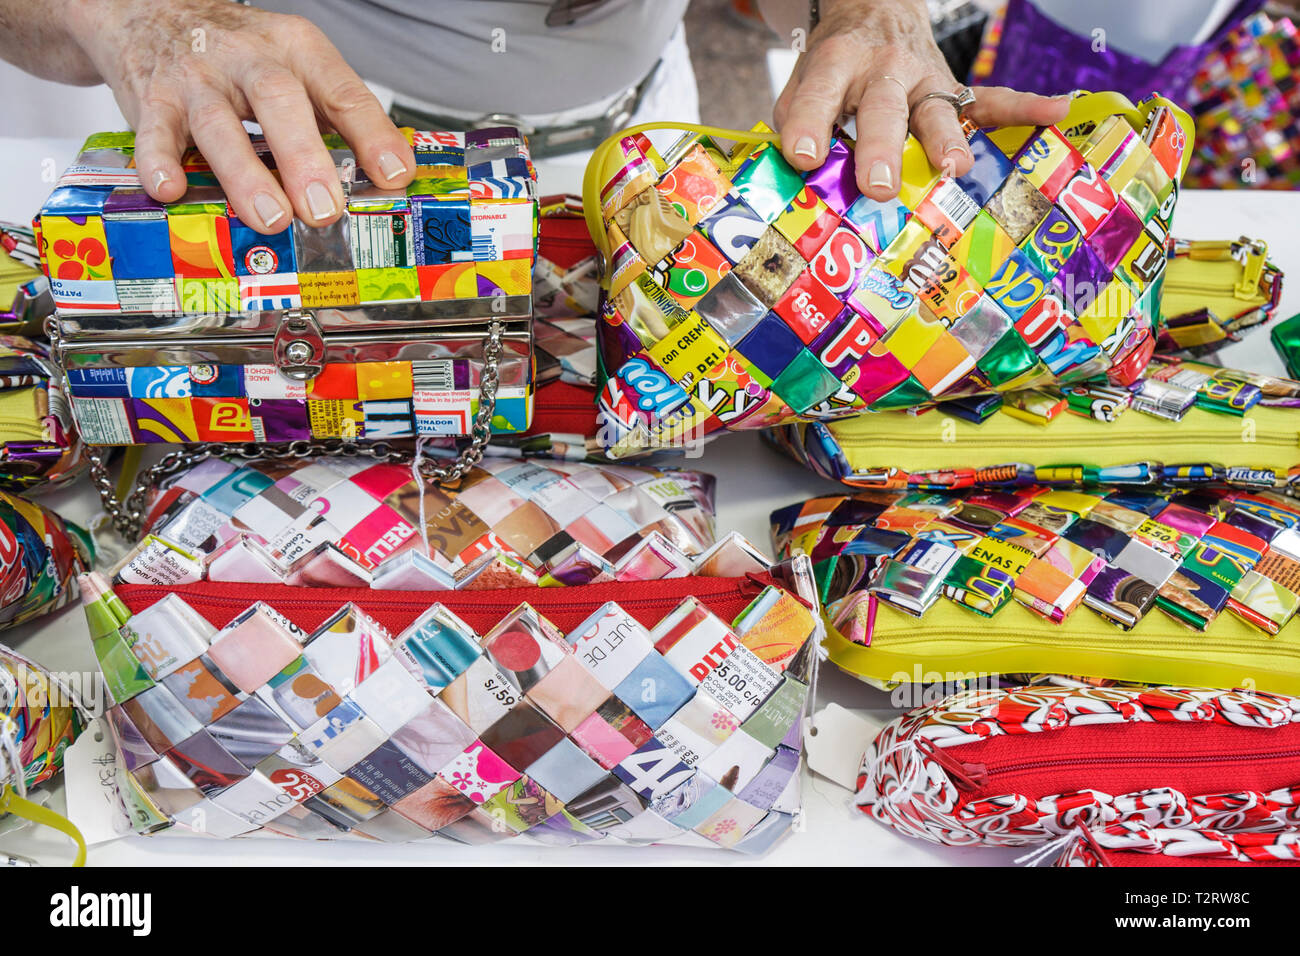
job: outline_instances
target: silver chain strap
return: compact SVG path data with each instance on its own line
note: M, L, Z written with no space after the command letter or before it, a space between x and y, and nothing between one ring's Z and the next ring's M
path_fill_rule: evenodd
M169 453L137 476L132 489L124 501L119 500L101 447L88 447L90 477L115 530L131 543L138 537L149 491L166 478L189 469L210 458L239 458L246 462L263 461L289 461L318 456L336 456L372 459L378 463L411 462L413 455L384 441L363 444L345 440L299 440L286 443L207 443L188 446ZM484 360L479 393L479 407L471 430L469 442L451 463L439 466L431 459L421 457L419 465L420 475L430 484L450 484L459 480L481 461L490 438L499 382L503 327L499 321L492 320L484 345Z

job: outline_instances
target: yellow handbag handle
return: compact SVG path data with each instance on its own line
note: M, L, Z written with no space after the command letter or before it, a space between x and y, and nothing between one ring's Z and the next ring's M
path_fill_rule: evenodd
M596 147L585 170L582 193L585 218L593 241L606 261L601 284L607 283L609 253L607 231L603 220L600 190L613 176L622 157L619 145L624 138L649 131L666 129L740 142L780 144L780 135L774 132L743 131L705 125L674 122L653 122L634 126L612 135ZM1064 129L1090 122L1098 124L1111 115L1123 116L1136 131L1144 127L1149 111L1162 106L1169 107L1183 131L1188 144L1183 153L1180 174L1184 174L1190 161L1194 136L1194 124L1189 115L1165 97L1153 96L1143 102L1145 109L1140 109L1122 94L1116 92L1080 93L1072 99L1069 112L1056 128Z
M18 795L11 786L5 785L0 791L0 816L9 813L35 823L45 825L60 831L72 839L78 848L72 866L81 868L85 864L87 849L84 838L78 828L69 820L56 812Z

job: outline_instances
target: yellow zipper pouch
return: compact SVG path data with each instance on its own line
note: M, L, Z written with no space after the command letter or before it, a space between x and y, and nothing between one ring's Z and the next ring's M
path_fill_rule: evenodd
M1173 240L1171 255L1166 269L1161 301L1162 322L1158 345L1161 350L1204 354L1239 340L1243 331L1267 321L1275 312L1281 297L1283 273L1268 258L1267 243L1243 237L1236 241Z
M1195 486L1213 484L1246 488L1284 490L1300 483L1300 382L1184 361L1156 360L1151 363L1144 378L1129 390L1095 385L939 404L922 413L888 412L841 421L786 426L765 435L772 443L819 474L854 487L874 489L955 489L978 486L1079 485Z
M1281 694L1300 694L1300 500L1274 491L1204 488L1157 490L1113 486L1081 491L1033 486L949 492L889 490L812 499L772 513L772 535L777 554L809 553L825 609L829 658L848 672L877 683L934 683L1019 673L1062 673L1097 679L1258 689Z

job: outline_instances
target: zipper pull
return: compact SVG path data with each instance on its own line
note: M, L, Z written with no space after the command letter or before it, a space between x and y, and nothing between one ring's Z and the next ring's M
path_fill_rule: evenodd
M944 768L960 791L971 792L989 783L986 765L965 763L946 753L935 745L929 738L917 737L914 742L917 749Z
M1234 294L1237 298L1248 300L1255 298L1259 295L1259 285L1267 258L1267 244L1261 240L1253 240L1243 237L1241 241L1242 252L1244 253L1243 272L1234 289Z
M1015 859L1014 863L1029 867L1035 867L1056 853L1055 866L1060 866L1062 861L1072 850L1077 842L1086 842L1101 868L1111 866L1108 855L1098 842L1092 830L1081 822L1072 829L1045 843L1039 845L1029 852Z

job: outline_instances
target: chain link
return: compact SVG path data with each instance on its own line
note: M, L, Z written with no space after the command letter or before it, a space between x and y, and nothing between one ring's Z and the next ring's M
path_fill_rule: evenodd
M345 440L297 440L283 444L247 443L208 443L186 447L169 453L137 476L132 489L124 502L119 500L101 447L88 447L90 478L116 531L128 541L134 542L140 533L148 492L163 480L212 458L239 458L246 462L299 460L317 456L335 456L370 459L380 463L410 462L413 456L385 441L362 444ZM429 459L421 458L419 468L421 476L430 484L452 483L461 479L482 460L485 448L491 437L491 424L495 411L501 357L503 352L503 325L493 319L484 344L484 361L479 394L479 408L472 427L469 443L451 464L439 466Z

